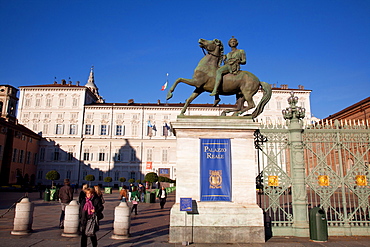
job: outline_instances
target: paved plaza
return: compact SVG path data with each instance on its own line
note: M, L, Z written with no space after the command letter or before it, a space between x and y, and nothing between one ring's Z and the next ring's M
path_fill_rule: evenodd
M159 246L163 247L172 246L182 246L182 243L172 244L168 243L169 235L169 231L170 209L174 203L175 195L174 193L169 194L169 198L163 210L160 209L159 203L140 203L138 207L138 216L132 215L131 224L131 237L126 240L115 240L111 239L114 213L114 209L119 203L117 190L113 190L113 194L104 194L105 201L104 218L100 223L100 230L97 234L99 246L109 246L113 247L126 246ZM60 205L57 201L46 202L41 199L38 192L27 193L31 201L35 204L33 224L33 232L27 236L16 236L9 234L13 229L14 210L8 211L0 220L0 246L9 247L23 247L30 246L40 247L79 246L80 242L80 238L67 238L61 236L62 230L58 227L60 212ZM308 238L284 237L273 237L263 244L191 244L190 246L200 247L203 246L271 246L275 247L284 246L331 246L340 247L344 246L353 247L357 247L370 246L370 237L353 237L329 237L329 241L324 243L314 242L310 242ZM4 214L12 204L26 194L19 192L0 192L0 215ZM76 199L79 194L75 194Z

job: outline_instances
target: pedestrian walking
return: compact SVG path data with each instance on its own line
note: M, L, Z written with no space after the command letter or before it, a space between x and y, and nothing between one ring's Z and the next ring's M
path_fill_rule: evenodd
M87 184L83 184L82 187L82 188L80 192L78 201L80 205L81 203L85 198L86 196L85 190L89 187L88 186Z
M128 201L128 197L127 186L125 185L124 184L120 192L120 197L118 198L122 201L120 202L126 202Z
M166 202L167 194L166 190L164 186L162 186L158 193L157 197L158 197L160 201L160 205L161 209L163 209Z
M131 194L133 189L133 185L132 182L129 186L128 191L128 197L130 203L131 201Z
M97 247L97 238L96 233L99 229L99 220L103 219L103 213L104 207L102 203L100 198L96 194L94 188L88 188L85 190L86 194L85 199L81 202L79 210L80 227L81 235L81 247L87 247L87 239L89 236L93 247ZM94 225L93 231L91 235L86 233L87 225L95 216L97 219L97 225Z
M66 206L73 200L73 190L71 186L70 185L70 180L68 179L64 179L64 186L59 190L59 194L58 195L61 205L61 211L59 227L62 229L64 229L64 225L65 211Z
M98 197L100 197L100 198L102 202L103 205L105 202L102 191L101 190L99 186L97 185L95 185L94 188L95 192Z
M137 211L139 200L139 194L137 190L137 188L135 185L132 190L131 195L132 206L131 213L135 210L135 215L138 215Z
M144 188L143 184L140 183L138 189L140 202L144 202L145 190L145 186Z

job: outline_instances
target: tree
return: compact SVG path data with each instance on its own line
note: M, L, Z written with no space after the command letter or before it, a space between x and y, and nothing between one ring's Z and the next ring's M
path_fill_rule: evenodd
M154 172L149 172L151 173L147 173L145 176L145 180L152 184L153 183L157 182L158 180L158 175Z
M104 178L104 182L108 182L108 186L110 186L110 182L112 182L112 177L108 177L110 176Z
M56 170L53 170L49 171L46 175L46 179L48 180L52 180L52 188L54 188L54 180L58 180L60 179L60 175Z
M141 181L142 180L138 179L137 178L136 183L140 184L138 183L141 183Z
M159 176L158 179L159 182L165 182L166 178L167 177Z
M120 177L119 180L122 184L123 187L123 184L126 180L126 178L124 177Z
M131 178L130 180L129 178L129 182L130 184L135 182L135 179Z
M88 175L86 175L85 178L86 181L89 181L89 186L91 186L91 182L90 184L91 181L95 181L95 176L90 174Z

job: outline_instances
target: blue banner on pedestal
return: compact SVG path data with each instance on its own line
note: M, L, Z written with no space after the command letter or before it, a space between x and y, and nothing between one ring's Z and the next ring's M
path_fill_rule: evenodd
M201 171L201 201L231 201L231 160L230 139L201 139L201 153L200 161Z

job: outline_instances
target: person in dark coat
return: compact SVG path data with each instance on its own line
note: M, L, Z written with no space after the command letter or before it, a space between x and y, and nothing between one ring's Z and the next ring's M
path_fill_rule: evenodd
M166 202L167 194L167 193L164 186L162 186L162 187L159 191L157 197L158 197L160 201L160 205L161 209L163 209Z
M61 204L61 211L59 227L62 229L64 228L65 209L68 204L73 200L73 190L71 186L70 185L70 180L68 179L64 179L64 185L59 191L58 197L59 197Z
M87 188L85 191L86 195L85 200L82 200L79 210L80 227L81 233L81 247L83 247L87 246L87 237L85 233L86 226L88 219L92 217L95 212L96 215L98 220L100 220L104 218L103 213L104 207L101 200L96 194L93 188ZM95 233L94 236L90 237L91 241L93 247L97 246L97 238Z
M85 191L88 187L88 186L87 184L83 184L82 187L81 191L80 192L78 201L80 205L81 203L85 198L86 196Z

